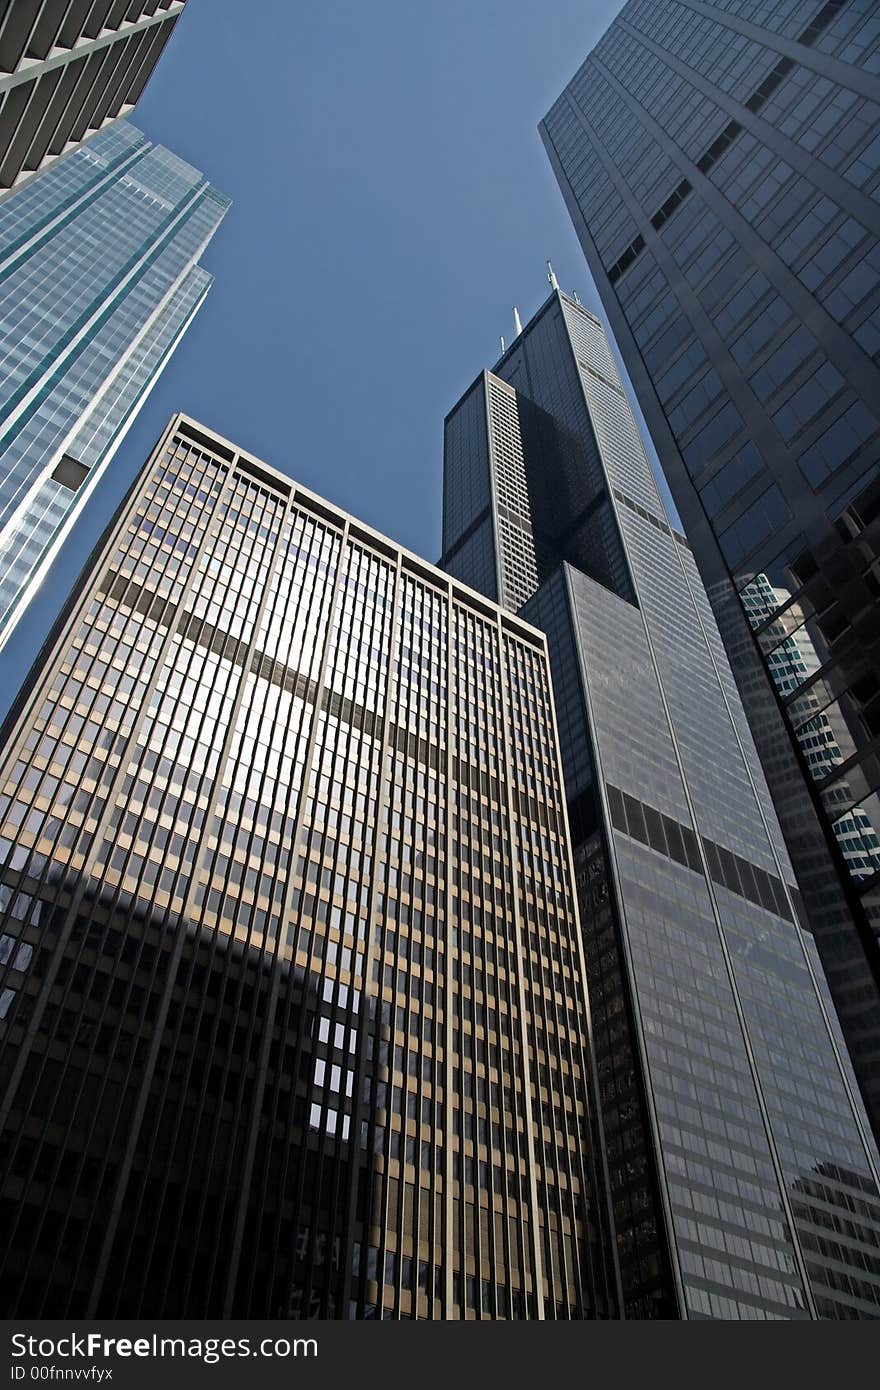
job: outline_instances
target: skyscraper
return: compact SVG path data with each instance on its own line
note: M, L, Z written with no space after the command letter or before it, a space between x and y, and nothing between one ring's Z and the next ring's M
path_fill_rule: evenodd
M104 132L0 205L0 352L4 368L0 392L0 642L2 646L206 294L212 277L197 263L230 204L198 171L124 122Z
M732 1318L873 1317L880 1315L880 1201L876 1152L810 932L804 929L794 875L743 709L689 546L669 523L601 324L555 286L550 297L489 373L484 371L446 419L443 567L519 610L548 634L581 913L617 1267L626 1315Z
M768 2L761 0L630 0L544 119L541 134L659 455L730 656L873 1120L880 1135L880 894L876 854L880 824L880 481L880 203L880 8L857 0ZM823 709L836 730L819 759L805 747L804 722ZM790 651L795 623L811 658L779 684L780 643Z
M6 0L0 3L0 199L133 109L183 9L186 0L75 0Z
M615 1292L604 1270L591 1134L588 1015L545 637L192 421L176 416L95 552L3 732L0 781L0 1073L2 1077L1 1306L20 1315L574 1318L607 1313Z

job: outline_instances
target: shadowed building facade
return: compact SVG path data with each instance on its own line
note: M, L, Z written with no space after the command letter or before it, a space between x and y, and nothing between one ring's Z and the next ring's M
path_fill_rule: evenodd
M134 108L184 7L185 0L4 0L0 5L0 200Z
M547 632L576 869L613 1223L612 1244L628 1317L742 1318L875 1317L880 1313L880 1201L877 1156L811 935L799 922L802 909L790 861L728 661L689 547L668 521L600 322L556 287L492 370L481 375L446 419L443 567L516 609Z
M230 204L201 173L124 121L103 133L0 205L0 353L4 365L0 390L0 649L6 641L143 403L208 292L213 279L198 263Z
M876 1134L880 1128L880 480L880 7L860 0L714 0L630 0L541 123L541 133L706 586L761 756ZM788 661L795 642L810 660Z
M606 1314L617 1296L602 1263L589 1108L589 1040L584 978L545 637L192 421L176 416L97 549L5 727L0 779L0 1065L2 1077L2 1308L18 1315L485 1318L578 1318Z

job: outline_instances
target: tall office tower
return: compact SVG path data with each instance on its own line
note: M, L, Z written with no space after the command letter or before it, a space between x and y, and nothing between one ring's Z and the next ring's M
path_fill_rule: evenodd
M880 7L858 0L787 0L787 4L754 0L630 0L546 117L540 130L709 594L758 747L876 1132L880 1136L880 890L875 853L852 853L854 826L872 851L880 831L880 482ZM783 691L776 680L779 644L789 641L796 620L814 657ZM803 731L816 706L839 731L820 760L805 754Z
M0 0L0 199L133 109L185 5L183 0L75 0Z
M810 933L801 928L794 875L738 694L690 549L668 521L600 322L555 287L548 300L491 371L482 374L447 418L444 495L444 567L520 611L548 634L579 897L618 1271L626 1315L735 1318L880 1316L880 1201L876 1153Z
M94 555L4 731L0 783L0 1072L3 1078L2 1305L20 1315L579 1318L608 1311L590 1145L588 1016L545 637L189 420L175 418Z
M212 278L197 262L230 205L199 172L124 122L106 131L0 206L0 351L4 370L0 389L0 643L2 647L207 292Z

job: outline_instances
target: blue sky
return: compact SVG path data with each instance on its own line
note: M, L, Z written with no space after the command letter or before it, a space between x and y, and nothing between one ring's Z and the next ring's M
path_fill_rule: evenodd
M561 284L597 311L600 305L535 127L621 5L615 0L372 0L324 0L316 6L280 0L190 0L132 119L146 134L197 165L234 203L202 262L217 277L207 300L137 420L6 655L4 665L23 675L97 537L173 411L181 408L432 561L439 554L443 416L472 379L498 356L500 335L512 336L512 305L527 319L548 293L545 262L551 258Z

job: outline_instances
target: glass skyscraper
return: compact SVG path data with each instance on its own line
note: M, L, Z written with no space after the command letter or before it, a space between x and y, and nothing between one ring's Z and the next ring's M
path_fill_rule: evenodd
M880 1135L880 755L880 6L859 0L630 0L543 120L540 131L668 480L732 662L875 1128Z
M790 860L717 627L688 544L669 523L601 324L555 285L550 297L489 373L484 371L446 419L443 566L542 627L548 636L581 914L612 1222L612 1251L626 1316L733 1318L877 1317L880 1313L880 1196L877 1154L799 896Z
M176 416L92 557L3 731L0 777L0 1296L6 1315L435 1318L578 1318L607 1314L614 1301L592 1135L589 1021L545 636L190 420Z
M0 0L0 199L133 109L184 8L185 0Z
M0 205L0 648L4 644L144 400L207 293L212 277L197 263L230 204L196 170L123 121L106 130Z

